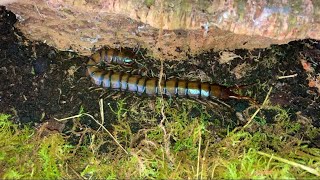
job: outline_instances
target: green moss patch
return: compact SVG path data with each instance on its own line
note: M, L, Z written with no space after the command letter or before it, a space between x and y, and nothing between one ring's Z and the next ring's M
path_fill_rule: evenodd
M169 101L158 98L153 106L147 106L128 107L125 100L120 101L112 110L115 115L116 119L111 128L101 126L106 118L99 120L82 110L79 115L60 120L71 122L72 128L64 133L52 133L44 136L40 128L34 130L27 126L20 127L9 120L10 116L2 114L0 118L0 164L1 168L0 177L9 179L40 178L52 179L57 178L98 178L108 179L131 178L171 179L182 178L226 178L231 179L242 178L315 178L320 176L320 149L310 143L320 130L304 122L291 122L287 111L278 107L265 105L249 124L231 129L216 122L204 106L192 101L185 101L177 106ZM262 123L255 119L264 119L263 113L271 110L277 112L274 117L274 123ZM96 122L100 126L94 129L80 123L82 118L88 118ZM152 101L142 101L147 104ZM104 108L112 108L108 106Z

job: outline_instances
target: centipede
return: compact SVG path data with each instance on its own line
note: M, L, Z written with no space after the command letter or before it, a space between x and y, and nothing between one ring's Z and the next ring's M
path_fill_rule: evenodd
M137 75L125 72L118 72L111 70L102 69L100 64L117 64L129 66L133 64L136 57L136 54L129 50L125 49L118 49L102 48L91 55L91 56L87 64L87 70L86 74L90 77L91 81L98 86L119 91L135 93L139 95L156 96L162 95L168 97L183 97L196 98L205 100L212 99L219 99L223 100L232 99L245 99L251 101L250 97L238 95L233 90L241 87L238 86L230 87L208 82L192 81L176 78L165 79L160 81L160 79L155 77L148 77L140 75Z

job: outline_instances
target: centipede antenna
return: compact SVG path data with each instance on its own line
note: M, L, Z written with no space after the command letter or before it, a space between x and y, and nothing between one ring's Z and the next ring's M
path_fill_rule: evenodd
M256 100L252 98L247 96L233 95L232 95L228 97L234 99L247 100L252 103L256 105L258 103L255 101Z

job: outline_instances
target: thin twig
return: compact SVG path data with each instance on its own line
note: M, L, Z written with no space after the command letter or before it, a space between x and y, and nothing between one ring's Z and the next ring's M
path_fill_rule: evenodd
M108 134L116 143L126 154L129 154L122 146L112 134L98 121L91 115L87 113L83 113L73 116L61 119L54 118L55 120L60 121L65 121L70 119L77 118L81 117L85 115L85 116L89 116L92 119L105 130Z
M201 142L202 144L201 140L202 142L201 135L201 128L199 132L199 136L198 151L198 156L197 165L196 176L198 180L199 178L199 173L200 167L200 163L201 149Z
M200 179L203 179L203 176L204 172L203 174L204 167L204 163L206 159L206 155L208 150L209 142L211 141L207 141L207 142L204 153L202 158L201 173Z
M269 157L269 158L277 160L282 162L293 166L296 167L300 168L307 171L312 174L317 175L315 176L320 176L320 172L313 168L297 163L283 158L272 155L259 151L257 151L258 154Z
M104 124L104 119L105 121L104 116L104 109L103 105L103 101L102 97L99 101L100 112L101 120L101 124ZM100 126L97 131L100 131L98 130L102 127Z
M84 114L80 114L76 115L65 118L60 119L54 118L56 121L61 121L59 122L64 121L65 121L70 119L82 117L83 115Z
M245 129L252 121L258 113L265 105L267 103L267 99L268 100L272 90L272 87L271 87L268 92L262 104L255 112L248 121L242 128L243 129Z
M159 79L158 84L159 90L161 97L160 101L161 103L161 109L162 119L160 123L162 126L166 118L164 111L163 95L163 90L161 84L161 83L163 80L163 60L161 60L161 66L159 75Z
M278 80L283 79L296 77L298 74L297 73L295 74L284 76L278 76L277 78Z
M86 179L83 177L74 170L71 166L66 163L66 167L68 168L68 166L77 177L79 179Z
M83 114L88 116L92 118L95 122L103 128L109 135L116 143L126 154L129 154L122 146L112 134L102 125L104 124L102 124L98 121L91 115L86 113L83 113Z
M163 75L163 60L161 60L161 66L159 75L159 79L158 86L160 91L161 99L160 97L161 108L161 112L162 118L159 124L159 127L163 130L164 136L163 134L164 140L164 148L167 156L172 163L173 161L173 160L170 154L170 133L168 134L164 125L164 124L166 120L166 116L164 110L165 106L163 102L164 101L163 97L163 93L161 83Z

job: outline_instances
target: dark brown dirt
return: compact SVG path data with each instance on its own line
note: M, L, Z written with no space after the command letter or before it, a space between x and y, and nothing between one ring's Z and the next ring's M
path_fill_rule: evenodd
M1 7L0 13L0 108L2 113L14 114L13 120L18 123L35 123L54 118L61 118L77 114L82 107L88 112L98 117L99 111L98 100L100 96L104 94L105 90L91 89L93 85L85 75L85 67L88 57L81 57L71 51L67 52L59 52L52 47L40 42L32 42L27 39L13 26L16 21L15 15ZM270 99L273 104L278 104L289 111L293 121L297 120L297 114L311 120L313 125L319 127L320 112L319 95L316 88L308 88L307 74L301 65L299 56L303 52L315 70L315 74L319 73L320 53L320 43L312 40L304 40L280 46L276 45L266 49L246 50L236 50L232 52L242 57L236 58L228 63L222 64L218 62L219 52L208 52L184 61L165 62L164 69L167 77L176 76L180 78L209 80L222 85L231 86L253 84L241 90L242 94L250 96L256 99L258 103L262 103L270 87L274 87ZM139 62L147 71L148 75L159 75L160 61L140 58ZM232 106L232 110L225 115L235 117L235 111L242 111L250 105L244 100L229 100L225 102ZM136 101L141 97L128 95L111 91L106 91L114 93L117 97L111 96L106 99L111 106L115 106L118 98L127 97L128 103ZM277 76L291 75L298 74L294 77L277 80ZM88 126L92 125L90 118L84 120ZM115 116L110 113L108 119L112 120ZM244 68L236 70L242 63ZM264 116L268 119L268 113ZM106 121L106 125L111 123Z
M29 42L13 25L16 20L14 14L7 11L2 7L0 10L0 26L1 32L0 36L1 40L0 47L0 61L1 67L0 74L1 78L0 85L0 107L3 113L15 114L15 120L22 123L37 122L54 117L58 118L63 117L67 114L76 114L79 110L84 101L93 102L89 95L86 95L89 91L90 82L81 79L85 73L84 68L85 58L72 58L76 54L71 52L58 52L53 48L46 45L40 42Z

